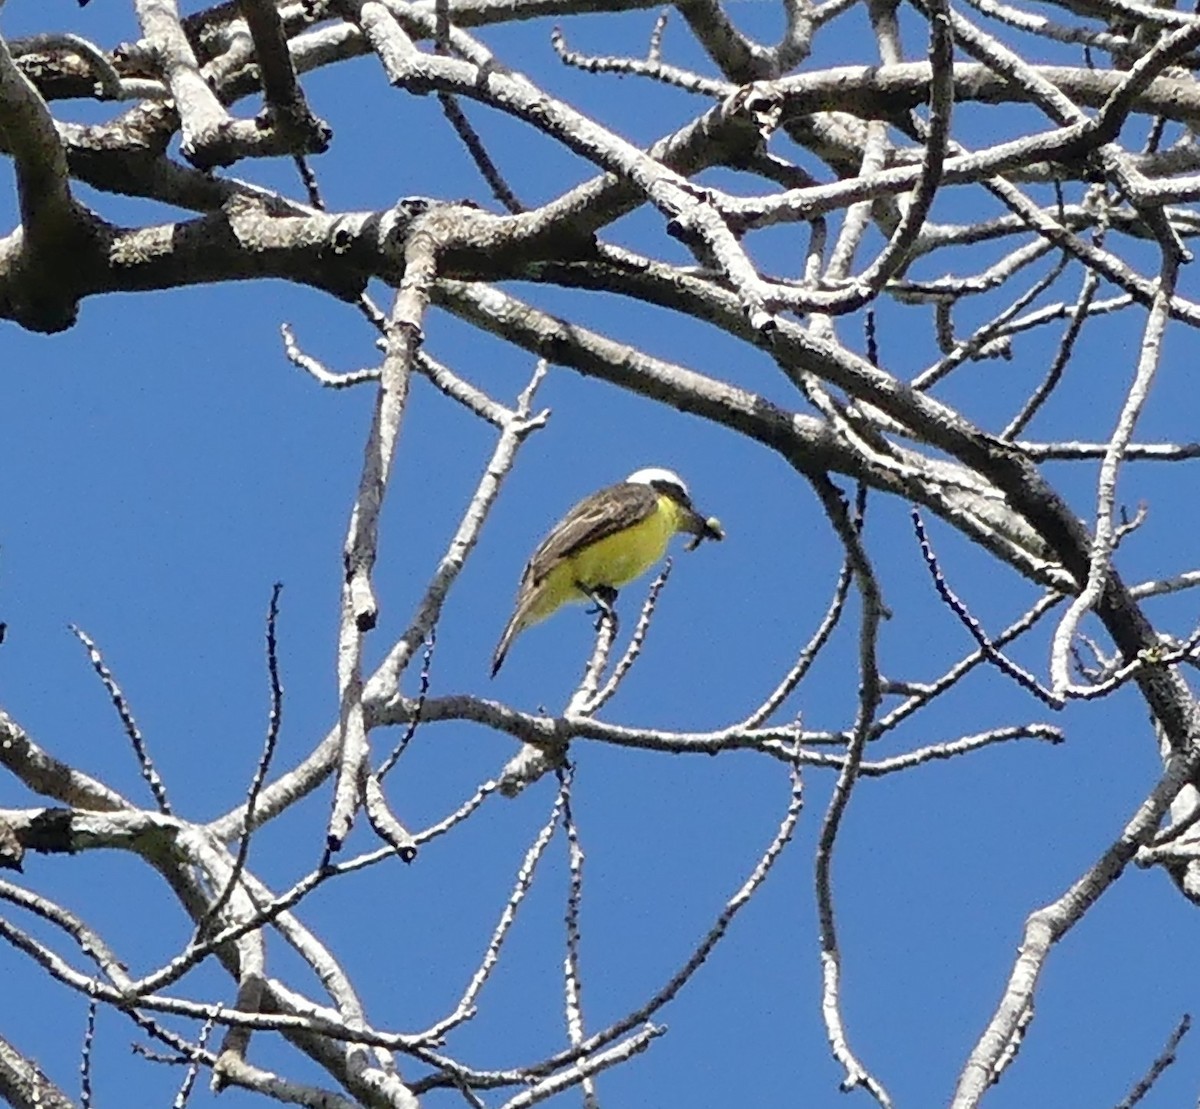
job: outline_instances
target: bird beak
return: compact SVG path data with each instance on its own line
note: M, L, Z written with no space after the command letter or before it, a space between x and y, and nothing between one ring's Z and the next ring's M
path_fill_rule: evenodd
M693 512L689 512L682 529L692 534L694 538L685 545L685 549L689 551L694 550L703 540L708 539L717 541L725 539L725 533L718 519L714 517L704 518Z

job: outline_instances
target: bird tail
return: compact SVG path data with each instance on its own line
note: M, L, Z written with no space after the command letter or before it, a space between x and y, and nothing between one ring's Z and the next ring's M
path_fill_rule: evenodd
M523 607L518 605L503 632L492 656L491 677L494 678L505 660L507 654L512 642L524 627L524 614Z

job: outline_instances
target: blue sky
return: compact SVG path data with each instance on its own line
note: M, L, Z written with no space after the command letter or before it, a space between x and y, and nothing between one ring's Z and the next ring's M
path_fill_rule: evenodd
M280 651L286 695L278 767L293 766L337 719L335 653L342 543L371 410L370 390L324 391L284 359L278 325L291 321L306 352L341 370L374 362L373 336L355 310L307 289L266 283L88 299L73 330L50 338L4 327L0 399L8 447L0 490L0 616L10 627L0 657L3 708L55 755L150 805L119 724L68 625L92 635L123 686L179 814L205 821L240 803L259 754L268 706L262 631L272 582L283 581ZM834 870L850 1043L903 1107L942 1104L1004 986L1027 913L1059 895L1114 838L1161 772L1142 703L1132 690L1055 715L993 672L982 672L870 751L877 758L995 726L1049 720L1067 732L1063 746L1023 740L859 785L844 824ZM430 693L493 697L527 710L564 705L591 641L590 619L572 609L521 637L495 683L486 670L525 558L550 524L581 496L646 464L676 468L729 538L677 558L644 654L603 719L679 730L723 728L757 706L820 622L842 558L810 488L778 458L722 429L553 367L536 400L553 415L527 443L440 623ZM584 1015L593 1031L638 1005L681 965L771 839L788 802L787 769L760 756L676 757L577 743L575 808L587 860L583 909ZM809 768L797 839L689 988L657 1018L671 1029L640 1057L600 1078L601 1102L610 1106L835 1105L841 1076L824 1042L811 860L833 776ZM1027 1042L988 1105L1116 1104L1196 1000L1195 913L1161 872L1129 872L1050 957ZM320 890L302 916L352 974L375 1026L408 1032L451 1009L480 957L525 851L554 803L550 778L511 802L498 797L407 867L393 861ZM311 105L335 127L335 146L314 164L331 209L383 209L403 195L489 198L433 101L388 91L374 61L361 59L306 79ZM416 379L384 514L376 582L382 615L366 649L375 662L402 631L489 457L494 433ZM480 1068L528 1063L564 1046L561 975L566 859L562 838L553 843L476 1019L451 1037L448 1052ZM29 857L23 882L85 916L139 973L165 960L191 933L168 890L135 859L96 852L84 857ZM935 599L903 503L872 497L866 531L890 610L880 650L888 678L929 679L972 648L964 629ZM618 298L514 285L538 305L799 410L803 404L768 359L712 330ZM643 83L564 70L551 53L548 20L479 32L502 59L644 143L702 110L693 100ZM442 818L513 755L511 739L462 722L423 726L387 786L394 811L414 830ZM1028 436L1104 439L1135 364L1143 314L1137 309L1087 327L1065 384ZM74 1093L86 1003L6 949L0 1031ZM1149 501L1150 522L1121 549L1117 564L1130 582L1193 568L1193 464L1157 469L1143 462L1124 469L1121 502ZM937 394L989 429L1002 427L1051 359L1058 332L1019 339L1013 361L968 365ZM936 521L928 522L949 580L993 633L1020 614L1037 592ZM119 1014L100 1013L93 1078L98 1104L168 1105L181 1076L127 1052L139 1033ZM531 359L436 312L427 320L427 350L507 404L532 372ZM468 106L521 198L536 204L590 173L511 123ZM251 868L280 890L317 863L331 799L327 785L254 840ZM832 645L785 710L812 728L846 727L855 713L856 601ZM1188 440L1196 434L1195 339L1175 328L1138 441ZM5 35L69 28L109 47L136 34L127 5L9 2L0 25ZM926 312L887 304L879 312L884 366L907 378L936 357ZM571 19L567 39L577 50L641 54L654 13ZM1190 1038L1146 1105L1177 1105L1200 1089L1200 1042ZM819 36L813 62L873 61L859 15ZM681 260L655 214L639 213L614 226L608 239ZM81 189L78 194L113 222L147 224L179 214ZM1092 512L1094 467L1059 463L1046 470L1082 514ZM300 1081L322 1081L310 1065L258 1035L250 1058ZM1147 605L1164 630L1187 635L1197 607L1187 593ZM233 998L229 980L207 965L174 989L205 1001ZM780 23L772 5L734 2L737 24L768 41ZM268 969L317 997L320 984L280 945ZM288 164L239 166L238 174L302 195ZM681 21L673 17L664 49L680 65L698 62ZM804 235L790 229L765 240L772 264L801 253ZM1046 673L1048 629L1013 650L1022 664ZM999 250L991 245L954 256L953 272L980 270ZM61 104L64 119L106 118L106 106ZM10 172L0 185L5 227L17 220ZM964 218L962 197L945 196L934 218ZM40 803L10 779L6 807ZM635 585L622 597L626 631L643 593ZM840 335L861 350L860 322L843 320ZM62 939L24 918L17 922L62 948ZM933 258L913 272L933 277L947 264ZM1051 299L1073 296L1077 273ZM373 844L359 827L349 850ZM1150 273L1148 251L1126 252ZM463 1104L441 1092L428 1105Z

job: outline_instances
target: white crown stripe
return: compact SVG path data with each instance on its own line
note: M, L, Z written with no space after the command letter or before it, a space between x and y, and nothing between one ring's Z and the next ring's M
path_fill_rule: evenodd
M689 495L688 489L684 481L674 472L664 468L648 467L634 472L626 479L626 483L651 485L658 483L668 485L679 489L685 496Z

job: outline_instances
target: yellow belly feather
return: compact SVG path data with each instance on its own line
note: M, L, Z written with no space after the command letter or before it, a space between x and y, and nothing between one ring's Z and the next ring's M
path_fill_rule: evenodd
M679 522L679 508L671 498L660 495L657 510L638 524L582 549L564 560L549 573L538 589L536 598L529 609L525 627L540 622L564 604L589 600L588 594L578 588L577 583L588 587L609 586L618 589L641 575L662 558Z

